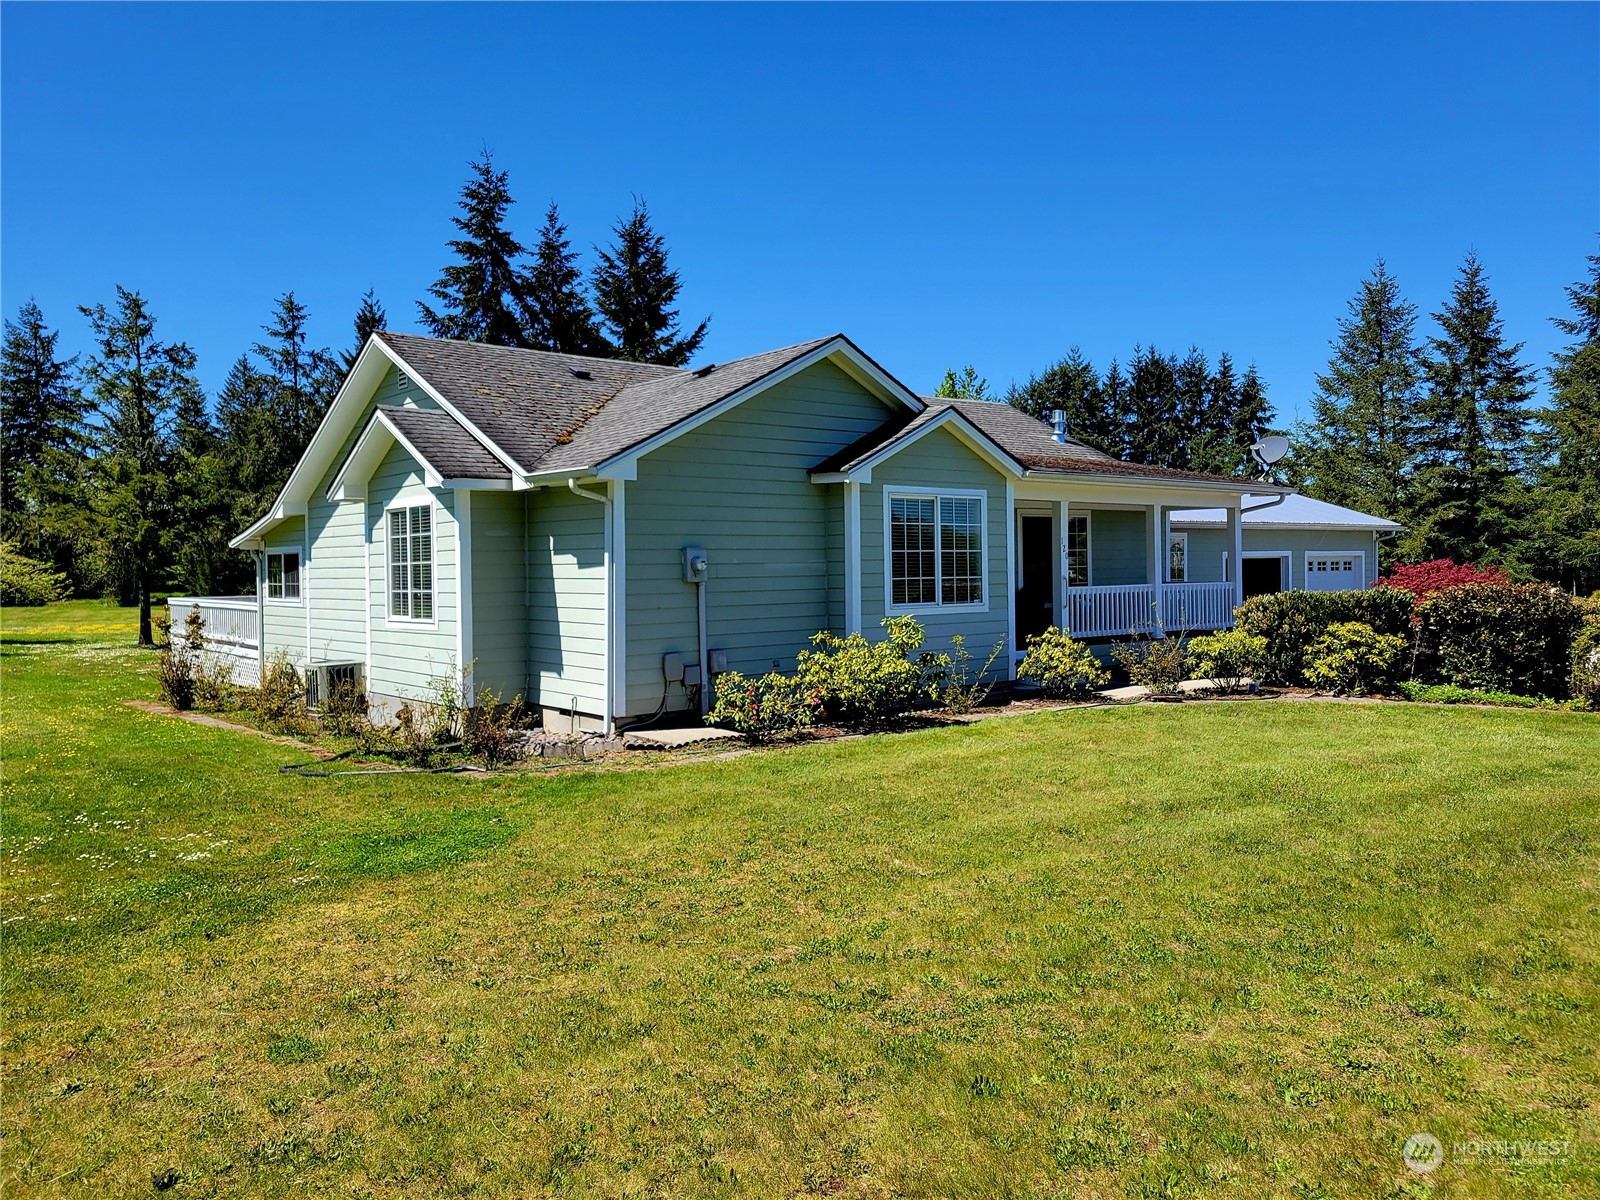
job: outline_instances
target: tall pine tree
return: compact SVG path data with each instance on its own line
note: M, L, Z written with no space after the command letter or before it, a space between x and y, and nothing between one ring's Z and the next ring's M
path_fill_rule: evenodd
M1580 593L1600 591L1600 255L1590 255L1588 278L1567 288L1573 315L1552 319L1559 329L1574 340L1555 354L1550 374L1551 390L1550 405L1541 415L1544 456L1538 491L1536 534L1542 552L1539 571Z
M0 426L5 447L0 459L0 537L19 543L24 554L49 562L55 570L67 574L77 591L86 583L82 558L82 511L78 493L81 481L85 402L73 379L77 357L57 358L59 331L49 330L38 305L31 299L20 308L16 322L5 321L3 350L0 354Z
M1506 564L1515 561L1515 539L1525 497L1521 473L1529 446L1530 401L1534 395L1532 370L1519 361L1522 344L1508 344L1484 270L1475 255L1468 254L1444 309L1434 315L1441 335L1429 338L1424 364L1425 390L1418 410L1421 456L1413 527L1405 537L1405 549L1419 557Z
M611 357L616 351L600 331L594 311L585 292L577 254L572 248L556 204L552 202L547 209L528 279L528 302L534 321L529 343L535 348L582 356Z
M1167 466L1177 459L1185 433L1180 424L1176 392L1175 361L1150 346L1136 347L1128 368L1127 407L1128 417L1126 452L1129 461L1146 465Z
M1092 364L1075 345L1063 359L1036 375L1031 375L1026 384L1011 387L1005 397L1007 402L1038 419L1048 421L1052 412L1058 409L1065 413L1067 429L1070 436L1111 454L1119 453L1121 440L1121 419Z
M451 219L462 235L447 244L459 260L443 268L439 279L428 289L439 305L435 308L418 301L422 324L436 337L518 347L532 346L533 317L528 278L521 261L526 251L506 226L506 214L514 202L509 190L508 173L495 170L488 150L468 165L472 173L457 202L462 214Z
M353 322L354 342L351 349L341 354L341 360L344 372L348 374L366 343L372 334L384 330L387 326L386 310L376 296L375 289L369 288L362 298Z
M91 493L98 537L120 599L139 604L139 645L152 646L151 594L164 578L170 541L174 534L172 473L176 419L180 408L192 413L201 402L193 352L183 343L164 344L155 337L155 320L141 295L119 287L116 308L82 308L98 344L82 373L95 411Z
M309 313L290 290L276 300L272 320L262 328L267 338L252 347L264 366L260 373L272 382L271 408L274 424L268 458L275 462L274 475L278 486L285 481L303 453L338 388L341 378L330 350L310 347L308 336Z
M969 364L958 371L952 368L947 369L940 383L935 389L934 396L938 398L984 400L989 399L987 379L979 377L975 367Z
M679 272L670 268L665 240L652 227L644 200L636 198L631 215L613 226L615 240L609 248L596 250L599 260L591 277L596 306L621 357L632 361L682 367L703 344L708 329L709 317L686 335L680 336L678 313L673 305L682 288Z
M1310 416L1298 428L1293 469L1306 494L1325 501L1410 524L1414 518L1412 488L1418 453L1418 412L1423 365L1415 339L1417 309L1403 298L1398 283L1381 258L1347 305L1348 315L1338 322L1339 334L1326 370L1318 378Z

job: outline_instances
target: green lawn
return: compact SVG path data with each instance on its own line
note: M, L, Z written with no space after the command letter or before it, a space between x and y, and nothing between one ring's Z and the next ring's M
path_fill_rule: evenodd
M294 752L260 739L146 714L119 703L154 690L126 612L80 603L4 614L3 1192L150 1196L153 1173L177 1170L177 1196L1037 1196L1176 1197L1593 1196L1600 1193L1600 719L1585 714L1287 702L1134 706L1059 712L631 772L590 769L523 777L313 780L278 774ZM1453 1140L1569 1140L1564 1158L1519 1165L1456 1161ZM1401 1143L1425 1129L1446 1143L1447 1164L1426 1178L1403 1167Z

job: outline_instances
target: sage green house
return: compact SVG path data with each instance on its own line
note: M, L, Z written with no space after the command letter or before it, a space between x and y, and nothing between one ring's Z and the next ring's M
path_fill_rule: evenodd
M1063 622L1081 637L1123 636L1160 618L1195 628L1225 628L1240 597L1245 511L1288 494L1276 486L1121 463L1007 405L918 397L842 335L690 370L382 333L370 338L273 508L234 541L258 559L256 596L173 601L203 608L215 643L248 676L279 655L303 669L314 696L337 678L357 680L380 713L450 685L470 703L523 696L555 727L594 731L702 708L718 673L787 670L819 629L877 636L885 616L915 614L937 648L961 633L973 649L1003 642L1008 673L1026 636ZM1221 548L1202 573L1185 569L1174 533ZM1203 513L1186 531L1174 513Z

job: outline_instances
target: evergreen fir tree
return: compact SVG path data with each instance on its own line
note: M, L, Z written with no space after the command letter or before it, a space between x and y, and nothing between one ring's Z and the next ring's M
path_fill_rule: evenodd
M1540 565L1551 576L1580 594L1600 590L1600 255L1590 255L1588 278L1566 289L1574 316L1552 318L1558 329L1575 340L1553 356L1550 405L1541 415L1544 456L1537 495L1537 539L1542 553Z
M233 485L219 429L207 412L203 395L197 390L183 392L175 409L172 463L172 507L171 544L172 580L186 595L231 594L248 582L253 574L246 555L230 549L227 542L238 527L234 524Z
M528 280L528 302L534 321L529 342L534 348L590 357L612 357L616 352L600 331L595 314L584 290L581 271L577 265L579 256L572 248L556 204L552 202L547 210Z
M1128 381L1117 360L1113 358L1101 383L1104 428L1107 432L1104 443L1096 443L1101 449L1119 459L1130 460L1132 415L1130 408Z
M1308 496L1408 523L1412 522L1412 479L1417 461L1419 389L1423 367L1415 339L1416 307L1404 300L1398 284L1381 258L1346 308L1326 371L1318 376L1311 416L1297 430L1293 470Z
M1207 380L1204 412L1191 436L1188 447L1189 469L1211 474L1234 475L1241 473L1247 457L1245 449L1232 444L1232 418L1240 403L1240 385L1231 356L1225 351L1219 357L1215 371L1211 372Z
M1196 450L1203 450L1209 442L1208 433L1215 434L1226 424L1228 413L1211 409L1211 368L1205 355L1197 346L1191 346L1183 358L1176 361L1173 367L1173 398L1171 420L1175 427L1168 459L1164 465L1189 470Z
M948 369L934 393L936 398L985 400L990 398L988 394L988 381L978 377L975 367L967 364L959 373L954 369Z
M613 226L615 241L608 249L596 249L599 260L591 276L597 309L606 323L608 335L623 359L672 366L683 366L699 348L707 333L709 317L688 334L680 337L678 312L672 306L682 288L679 273L670 268L664 239L652 229L644 200L636 198L631 215Z
M1260 377L1256 366L1253 362L1247 369L1239 387L1236 402L1229 416L1226 431L1227 444L1234 448L1242 467L1248 460L1248 448L1271 432L1274 410L1266 395L1266 385Z
M437 309L418 301L421 320L432 336L526 348L532 344L530 331L534 323L528 280L520 262L526 251L506 227L506 213L514 202L509 190L508 173L495 170L488 150L468 165L473 175L464 186L458 205L462 213L451 220L462 236L447 243L459 261L443 268L439 280L428 289L439 305Z
M1406 549L1426 559L1449 557L1460 562L1506 563L1513 558L1513 543L1524 497L1520 472L1529 449L1530 413L1526 406L1533 396L1533 371L1518 360L1522 344L1509 345L1481 263L1469 253L1443 311L1434 314L1442 335L1429 338L1424 365L1426 388L1419 409L1421 459L1418 474L1418 501L1413 529L1407 534Z
M193 352L183 343L165 344L155 338L155 319L140 294L119 287L115 310L100 305L82 309L99 345L82 373L95 411L92 498L98 535L119 597L139 605L139 645L152 646L151 594L164 577L168 540L172 531L172 462L175 445L174 427L179 407L192 414L200 396Z
M1129 461L1146 465L1169 466L1180 456L1183 433L1178 423L1179 412L1176 394L1176 362L1151 346L1136 348L1130 363L1127 391L1127 456Z
M80 557L81 511L79 496L85 401L73 382L77 357L57 358L59 332L48 329L39 306L31 299L20 308L16 322L5 321L3 350L0 354L0 427L5 441L0 461L0 537L18 543L24 554L50 563L54 570L67 574L76 589L85 583Z
M308 344L309 313L290 290L277 300L271 322L262 328L267 340L254 344L253 351L264 363L262 374L272 382L272 429L263 431L270 439L268 446L261 449L264 457L273 464L274 490L284 482L303 453L338 388L341 377L329 349L313 349Z
M1012 385L1005 398L1007 402L1038 419L1048 421L1053 410L1059 409L1065 412L1068 435L1109 453L1116 453L1121 440L1118 414L1107 398L1097 371L1077 346L1073 346L1067 356L1038 375L1032 375L1022 387Z
M340 356L343 368L346 375L352 369L362 349L371 335L387 328L387 319L385 309L377 298L374 289L369 288L363 296L353 323L354 335L354 346Z

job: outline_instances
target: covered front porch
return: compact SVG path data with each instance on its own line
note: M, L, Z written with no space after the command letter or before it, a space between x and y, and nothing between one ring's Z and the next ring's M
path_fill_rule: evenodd
M1233 548L1213 562L1190 558L1187 534L1171 529L1171 512L1195 507L1181 495L1141 504L1089 495L1077 499L1016 498L1014 571L1016 649L1021 652L1028 638L1055 624L1078 638L1125 638L1137 633L1214 631L1233 627L1233 609L1243 601L1237 567L1241 557L1240 497L1227 507L1225 545Z

